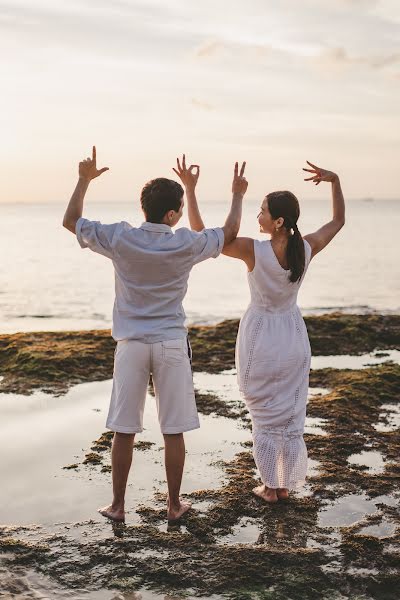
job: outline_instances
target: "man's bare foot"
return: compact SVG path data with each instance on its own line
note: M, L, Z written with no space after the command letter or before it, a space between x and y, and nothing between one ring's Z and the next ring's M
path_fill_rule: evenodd
M184 514L190 509L192 505L191 502L179 500L179 506L171 506L168 501L167 518L169 523L173 523L181 519Z
M125 520L125 513L124 509L118 508L114 508L112 504L108 506L103 508L98 509L98 512L103 516L113 521L118 522L124 522Z
M272 504L277 502L278 498L276 489L270 488L269 488L263 484L263 485L253 488L253 493L257 496L261 498L265 501Z
M277 492L277 496L279 500L287 500L289 497L289 493L288 489L284 488L279 488L275 491Z

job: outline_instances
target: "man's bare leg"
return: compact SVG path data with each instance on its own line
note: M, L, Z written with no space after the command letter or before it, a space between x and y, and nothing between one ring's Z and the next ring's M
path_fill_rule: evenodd
M190 509L192 503L182 501L179 496L185 459L185 446L183 434L178 434L164 434L165 448L165 464L168 487L168 498L167 515L168 521L174 521L179 519L186 512Z
M126 434L115 432L112 445L112 469L113 491L113 499L112 504L103 508L99 509L100 514L114 521L125 521L125 496L126 488L129 472L131 466L135 434Z

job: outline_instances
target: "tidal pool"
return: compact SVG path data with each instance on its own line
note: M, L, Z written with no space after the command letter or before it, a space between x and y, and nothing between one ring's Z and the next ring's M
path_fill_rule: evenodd
M366 467L370 474L380 474L384 472L385 468L385 463L383 455L377 451L372 451L366 450L357 454L353 454L348 457L348 463L351 465L355 465L359 466Z
M343 527L352 525L363 519L367 515L372 514L378 510L377 507L380 503L389 506L396 506L399 500L392 496L384 495L371 499L364 493L359 494L354 494L346 495L330 504L323 507L319 513L319 523L321 527Z
M325 432L331 418L307 416L306 433L311 434L308 482L285 503L269 506L252 497L251 490L258 478L251 456L251 435L244 404L237 389L235 370L215 374L195 373L195 385L207 403L207 393L232 408L229 418L218 414L200 415L202 429L186 434L187 457L182 492L192 498L194 510L182 526L174 529L168 528L165 518L165 498L166 486L163 459L163 439L159 431L154 397L148 394L145 412L145 430L136 440L153 443L135 452L127 494L127 526L114 526L99 516L96 509L110 501L111 475L101 470L110 464L109 450L101 452L100 463L84 465L83 461L103 432L111 389L111 381L76 385L63 397L36 392L30 396L0 394L0 454L8 459L0 463L0 478L8 484L1 489L0 508L3 525L0 529L0 588L19 600L27 598L70 598L74 600L173 600L177 598L221 598L213 593L229 587L233 581L240 581L246 594L248 585L260 580L260 594L266 599L273 598L276 590L272 579L288 585L294 598L316 598L312 590L320 592L319 598L347 597L338 591L339 580L348 570L342 555L342 541L356 527L360 537L390 538L394 546L395 524L380 505L391 511L398 500L394 493L372 498L365 492L351 494L341 491L340 482L333 479L325 485L328 496L319 496L327 458L320 450L333 437ZM326 388L309 388L309 402L323 405ZM348 473L354 460L363 460L368 468L373 450L349 456ZM307 571L312 586L295 578ZM207 588L210 572L214 583ZM385 576L390 577L390 564ZM365 568L356 564L354 570Z

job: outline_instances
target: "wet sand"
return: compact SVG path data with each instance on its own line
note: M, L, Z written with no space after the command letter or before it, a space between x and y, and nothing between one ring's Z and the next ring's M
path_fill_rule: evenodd
M314 318L312 342L318 346L324 338L327 346L313 358L305 438L310 456L308 484L284 503L268 507L250 493L258 479L252 456L249 418L237 390L232 354L235 324L231 321L212 328L197 328L193 346L198 355L195 379L202 429L187 434L187 465L182 492L195 506L180 527L168 528L166 520L162 437L159 432L154 400L149 389L145 415L145 431L138 438L127 496L127 525L113 525L96 514L96 508L110 501L110 435L103 429L111 387L109 363L113 345L103 332L89 333L20 334L6 337L9 350L2 362L3 390L0 394L0 453L5 457L0 466L0 480L6 483L1 492L0 563L0 598L52 598L147 599L179 597L222 597L277 599L358 598L397 599L398 553L400 542L400 520L398 510L400 473L399 408L400 369L395 322L381 317L366 325L363 343L355 343L353 356L338 355L336 342L340 331L347 337L350 324L330 315L331 339L324 316ZM87 383L77 383L77 377L84 379L83 365L88 371ZM354 328L361 327L361 319L352 315ZM73 370L83 352L82 369ZM15 365L6 373L7 364Z

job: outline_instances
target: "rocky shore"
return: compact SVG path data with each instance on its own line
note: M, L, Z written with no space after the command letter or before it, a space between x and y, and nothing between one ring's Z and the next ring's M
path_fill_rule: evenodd
M238 599L283 600L355 599L393 600L397 599L398 553L400 546L400 516L396 508L400 495L400 443L398 422L400 394L400 365L390 360L390 350L400 350L400 316L336 314L306 318L313 354L318 356L374 354L382 357L382 364L354 369L337 369L332 367L311 370L308 417L320 427L305 434L309 457L319 467L309 473L306 494L293 494L288 502L269 507L250 494L258 478L251 452L250 425L247 412L237 393L228 399L222 394L199 389L197 395L199 412L217 419L232 421L249 433L248 439L233 459L219 464L225 476L223 484L216 488L199 489L187 494L194 506L181 527L165 529L165 492L156 492L152 503L136 507L140 524L115 525L107 536L104 532L95 540L100 525L92 520L72 525L82 536L70 536L45 532L39 538L29 539L29 531L16 525L0 527L0 550L9 569L33 568L68 589L113 589L120 594L145 587L161 594L225 597ZM16 334L0 336L0 391L28 394L39 388L57 396L76 383L112 378L114 344L108 331ZM233 368L237 321L225 321L213 327L193 327L190 331L195 371L217 374ZM65 473L85 477L109 477L109 458L112 434L107 432L90 441L78 461L65 466ZM157 453L152 440L140 440L137 449L145 453ZM382 463L379 469L369 468L368 459L378 456ZM252 531L253 541L246 544L242 532ZM346 510L351 511L360 511L360 516L349 519Z
M0 392L10 392L26 394L40 388L56 394L65 392L70 386L78 383L102 380L112 378L115 343L108 330L89 331L20 333L9 335L0 335L0 374L3 378L0 383ZM332 314L305 318L309 334L313 355L355 355L380 350L400 348L400 315L351 315L334 313ZM238 320L228 320L213 326L197 326L189 328L189 336L193 351L193 370L215 373L234 367L234 350L238 324Z

